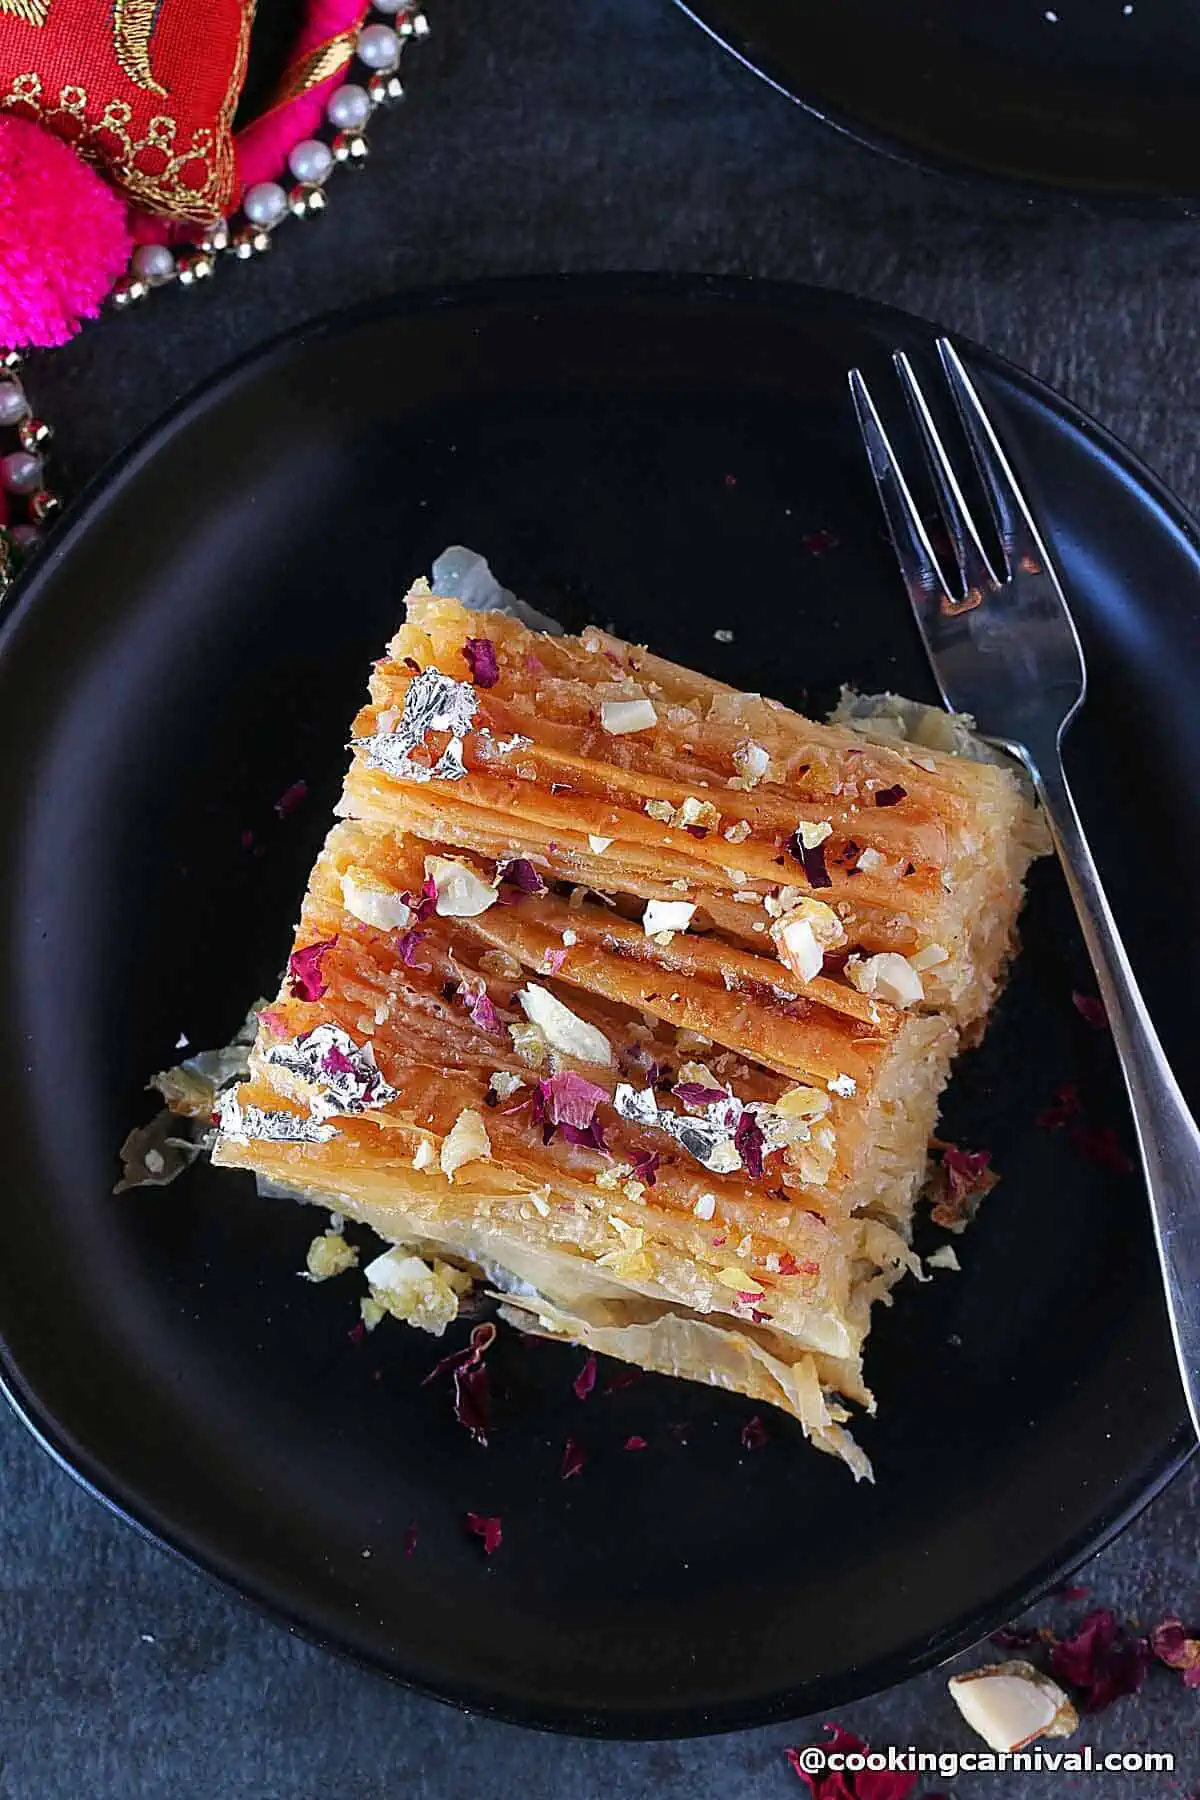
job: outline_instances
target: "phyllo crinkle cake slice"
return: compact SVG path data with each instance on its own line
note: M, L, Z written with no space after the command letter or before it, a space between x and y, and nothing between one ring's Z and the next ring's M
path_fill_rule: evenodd
M225 1096L215 1155L369 1224L397 1250L371 1265L372 1304L437 1330L453 1317L468 1278L488 1283L511 1322L652 1368L734 1389L792 1412L815 1443L868 1470L845 1428L848 1401L870 1407L861 1364L871 1307L915 1261L907 1242L940 1092L961 1030L978 1028L1008 955L1036 825L1018 782L1007 770L812 723L761 696L742 695L599 632L558 638L417 590L353 728L353 759L335 825L312 874L283 991L261 1014L249 1080Z

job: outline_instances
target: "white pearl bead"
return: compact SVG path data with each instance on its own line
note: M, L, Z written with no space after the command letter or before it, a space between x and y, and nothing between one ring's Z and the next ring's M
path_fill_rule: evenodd
M333 155L328 145L316 138L301 141L292 148L288 160L290 171L297 181L310 185L318 185L326 179L333 166Z
M372 70L390 70L397 65L400 55L400 42L396 33L391 27L383 25L373 25L367 27L360 33L356 48L359 59Z
M21 495L34 493L42 484L44 470L42 458L32 453L18 450L0 460L0 484L11 493Z
M18 424L29 414L30 408L29 403L20 384L14 381L0 381L0 426L11 427Z
M326 115L330 123L339 129L359 130L369 119L372 109L369 97L365 89L355 84L347 84L337 88L330 97L326 107Z
M134 274L151 285L160 285L172 279L176 273L174 253L165 245L157 244L141 244L134 251L131 264Z
M409 10L412 0L372 0L375 10L384 14L394 14Z
M261 182L249 188L243 199L242 209L246 217L252 224L268 228L278 222L287 211L287 193L280 184L273 182Z

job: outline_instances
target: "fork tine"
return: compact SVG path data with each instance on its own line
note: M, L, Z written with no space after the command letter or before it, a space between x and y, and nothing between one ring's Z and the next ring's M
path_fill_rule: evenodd
M951 593L861 370L854 368L849 373L849 384L863 442L891 538L911 600L919 620L929 601Z
M1050 566L1049 557L1016 479L977 390L952 343L944 337L937 340L939 358L969 442L975 463L991 504L1010 575L1026 560L1032 558L1042 569Z
M999 586L999 579L991 566L953 466L911 362L904 351L894 353L893 361L918 428L937 490L941 512L953 542L964 598L968 602Z

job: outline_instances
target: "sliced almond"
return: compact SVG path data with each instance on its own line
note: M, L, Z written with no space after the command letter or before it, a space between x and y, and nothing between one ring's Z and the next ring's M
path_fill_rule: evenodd
M547 990L530 982L516 997L528 1020L540 1030L549 1044L563 1054L580 1061L608 1067L612 1061L612 1050L608 1038L599 1028L580 1018Z
M847 977L858 990L869 997L880 999L903 1010L920 1002L925 996L920 976L906 957L893 952L883 952L864 960L851 956L846 966Z
M1014 1752L1045 1736L1061 1737L1070 1735L1078 1726L1078 1716L1066 1693L1055 1682L1028 1663L1020 1660L984 1667L950 1679L948 1689L963 1718L994 1751Z
M368 870L352 866L342 875L342 897L345 910L362 922L381 930L404 930L411 924L412 910L399 893Z
M476 917L497 902L497 892L495 887L485 882L467 865L457 860L430 856L424 859L425 875L433 881L436 891L435 909L438 915L450 917Z
M477 1111L467 1108L460 1113L454 1125L442 1144L440 1159L441 1172L451 1180L458 1169L472 1162L491 1157L491 1144L483 1119Z
M650 900L645 907L642 923L645 935L651 937L664 932L681 932L687 930L697 909L694 903L654 900Z
M601 706L601 726L609 735L625 735L653 728L657 723L657 715L653 704L647 697L637 699L623 700L604 700Z

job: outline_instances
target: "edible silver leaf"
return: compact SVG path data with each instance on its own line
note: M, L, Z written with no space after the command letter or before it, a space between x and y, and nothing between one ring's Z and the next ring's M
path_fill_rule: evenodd
M340 1027L325 1022L295 1041L273 1042L265 1050L265 1060L318 1089L309 1109L315 1118L325 1118L337 1114L358 1114L369 1108L385 1106L397 1097L397 1091L385 1082L375 1062L373 1047L369 1043L361 1047Z
M687 1118L682 1115L661 1114L660 1127L668 1131L685 1150L712 1173L731 1173L742 1166L742 1161L735 1144L725 1127L707 1119Z
M245 1143L256 1141L297 1142L327 1142L338 1134L332 1126L313 1117L304 1117L285 1111L272 1111L253 1106L242 1107L237 1098L237 1089L230 1089L218 1098L218 1108L221 1134L234 1141Z
M649 1128L659 1128L659 1111L653 1089L637 1090L629 1083L619 1083L614 1092L613 1103L618 1114L629 1121Z
M379 733L369 737L352 740L352 747L362 749L368 764L395 778L424 783L434 780L461 780L467 773L462 755L461 741L451 739L442 755L432 767L411 761L410 752L398 739L396 734Z
M652 1089L637 1091L630 1084L620 1083L614 1092L614 1106L621 1116L634 1123L664 1132L712 1173L731 1173L742 1164L732 1137L742 1113L741 1104L732 1095L713 1103L696 1116L659 1109Z
M461 780L467 773L463 757L462 740L452 737L431 772L431 780Z
M410 748L422 743L430 730L446 731L457 737L463 737L470 731L478 708L475 691L471 684L456 680L433 667L422 670L409 684L395 734L407 738Z
M409 684L399 720L393 732L379 732L352 742L365 752L367 763L394 777L419 782L460 779L466 774L461 741L471 730L478 707L474 688L432 667L422 671ZM433 768L411 762L411 755L431 730L451 733L450 741Z

